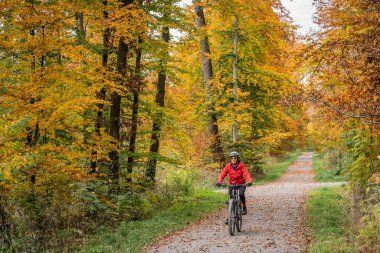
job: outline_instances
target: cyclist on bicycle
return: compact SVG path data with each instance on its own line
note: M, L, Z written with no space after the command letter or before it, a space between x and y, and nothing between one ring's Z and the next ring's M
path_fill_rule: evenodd
M234 185L232 184L238 185L244 184L248 181L247 186L252 186L252 179L249 172L246 168L244 164L240 162L240 155L237 151L232 151L229 155L231 162L226 165L221 172L216 186L221 187L223 179L229 174L229 185ZM242 203L243 210L242 214L244 215L247 214L246 200L244 195L246 187L243 185L239 187L239 196ZM231 195L231 191L229 194Z

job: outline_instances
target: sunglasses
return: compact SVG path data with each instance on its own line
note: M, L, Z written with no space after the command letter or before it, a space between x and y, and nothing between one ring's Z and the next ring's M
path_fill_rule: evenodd
M229 159L233 160L237 159L237 157L232 157Z

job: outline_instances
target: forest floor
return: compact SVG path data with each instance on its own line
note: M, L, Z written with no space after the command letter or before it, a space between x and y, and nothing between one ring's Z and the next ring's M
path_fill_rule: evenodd
M305 252L309 240L306 232L305 221L305 213L308 191L316 187L331 186L342 184L338 182L330 183L315 183L312 166L312 153L308 152L301 155L296 162L289 166L288 171L277 181L261 186L251 187L246 190L248 213L243 219L243 231L232 236L228 235L228 226L224 224L227 214L227 208L210 215L206 218L182 230L159 239L149 246L143 249L143 253L161 253L210 252L214 253L259 252Z

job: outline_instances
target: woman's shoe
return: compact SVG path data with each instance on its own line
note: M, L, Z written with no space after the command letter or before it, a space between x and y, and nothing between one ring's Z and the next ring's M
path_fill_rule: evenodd
M245 206L243 206L242 215L246 215L247 213L247 207Z

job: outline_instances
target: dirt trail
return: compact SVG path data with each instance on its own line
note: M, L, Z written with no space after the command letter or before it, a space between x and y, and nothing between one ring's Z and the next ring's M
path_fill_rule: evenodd
M315 183L313 180L314 175L312 170L311 163L312 153L303 153L294 164L290 166L288 170L281 179L269 184L261 186L248 188L246 192L248 210L248 214L243 218L243 231L232 237L228 233L228 227L223 223L226 217L226 209L212 215L198 223L183 230L161 239L143 251L144 253L161 252L169 253L202 252L222 253L251 252L305 252L307 244L307 239L305 234L304 217L304 211L307 191L315 187L335 185L342 183Z

